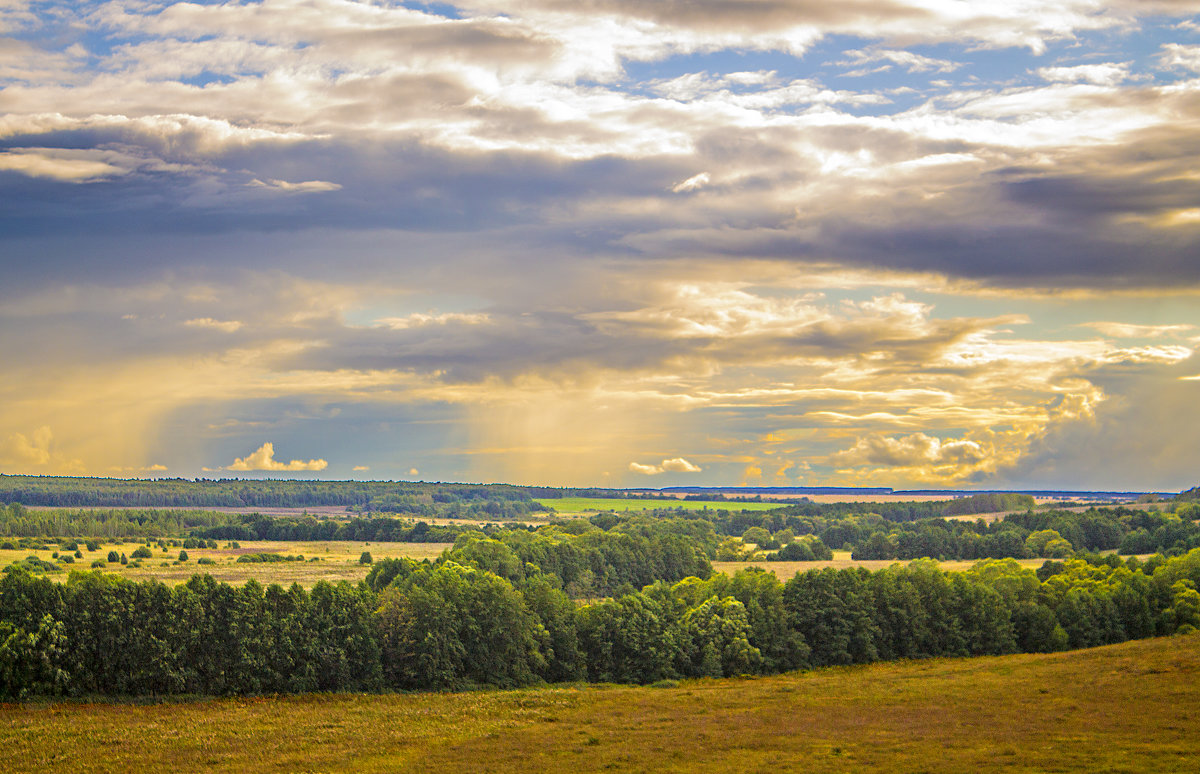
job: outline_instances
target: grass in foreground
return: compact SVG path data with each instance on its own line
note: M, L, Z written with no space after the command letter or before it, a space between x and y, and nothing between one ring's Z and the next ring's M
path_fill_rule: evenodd
M120 772L145 769L229 772L584 771L771 772L805 771L1004 772L1170 772L1200 770L1200 737L1192 732L1200 713L1200 634L1065 653L880 664L754 679L686 681L673 688L590 686L457 694L337 695L213 700L151 705L66 703L0 708L0 739L8 772Z

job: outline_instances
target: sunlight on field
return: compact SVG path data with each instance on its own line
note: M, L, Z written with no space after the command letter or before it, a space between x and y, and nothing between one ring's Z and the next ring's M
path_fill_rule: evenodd
M372 772L540 771L577 773L603 770L677 772L811 771L872 772L1196 771L1200 766L1200 737L1193 733L1200 695L1200 634L1140 641L1068 653L884 663L751 679L689 680L668 688L593 685L449 694L342 694L216 699L149 704L70 702L5 706L0 732L7 772L119 772L149 769L247 773L273 771Z
M787 581L797 573L815 569L830 567L840 569L852 567L860 567L873 571L886 568L894 564L908 564L910 560L852 560L850 551L835 550L833 560L805 561L765 561L761 560L741 561L712 561L713 571L731 575L750 566L760 567L772 572L782 581ZM960 571L970 568L977 560L951 560L938 562L939 567L945 571ZM1023 566L1033 569L1040 567L1046 560L1043 558L1015 559Z
M220 548L182 548L170 545L165 552L155 543L151 544L152 558L140 560L140 566L133 566L132 552L145 543L127 541L123 543L104 542L98 551L91 552L80 542L81 559L77 558L60 573L47 573L45 577L64 582L71 571L99 569L134 580L153 579L172 585L184 582L197 573L212 575L216 580L239 585L252 578L264 584L277 583L287 586L296 583L309 588L319 580L357 582L366 578L371 566L358 562L363 552L369 552L373 560L402 557L418 559L435 558L452 544L446 543L404 543L343 541L293 542L269 541L241 541L238 548L231 548L229 541L219 541ZM0 568L33 555L45 561L54 562L53 553L70 554L52 543L44 550L0 550ZM238 556L255 553L272 553L288 556L304 556L303 561L255 563L238 563ZM110 551L126 554L129 565L105 561ZM177 561L181 550L187 550L187 562ZM198 564L201 558L211 559L215 564ZM103 567L93 568L92 563L104 560Z
M737 501L693 501L669 499L651 499L647 500L616 498L562 498L536 500L539 504L553 508L560 514L571 514L604 511L640 511L669 508L696 511L707 509L741 511L764 511L776 509L787 506L776 503L747 502Z

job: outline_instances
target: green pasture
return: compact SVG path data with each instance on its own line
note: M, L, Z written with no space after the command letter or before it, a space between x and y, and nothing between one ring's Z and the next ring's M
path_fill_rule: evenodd
M541 505L554 508L559 514L574 514L605 511L641 511L667 508L694 511L706 510L767 511L787 506L776 503L747 502L743 501L697 501L666 499L583 498L572 497L555 499L539 499L535 501Z

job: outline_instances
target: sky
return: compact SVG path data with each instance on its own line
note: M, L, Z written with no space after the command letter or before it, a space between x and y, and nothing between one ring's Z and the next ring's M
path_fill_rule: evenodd
M454 3L324 0L201 2L0 0L0 472L128 477L236 477L404 479L618 487L705 485L1182 490L1200 478L1200 0L688 0L466 0Z

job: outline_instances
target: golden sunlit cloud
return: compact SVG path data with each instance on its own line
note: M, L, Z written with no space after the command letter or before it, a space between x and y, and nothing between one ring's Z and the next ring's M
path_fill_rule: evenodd
M658 475L665 472L688 473L697 473L703 471L700 467L681 457L662 460L658 465L648 465L630 461L628 468L630 471L644 475Z
M1106 486L1131 466L1053 468L1077 449L1134 449L1150 475L1183 485L1196 469L1196 452L1157 441L1200 433L1194 405L1200 326L1197 311L1200 52L1188 2L933 3L913 0L834 4L814 15L809 1L635 4L622 0L398 4L313 0L304 4L95 3L11 3L0 30L0 196L0 331L0 471L115 473L287 471L351 477L419 462L426 478L569 485L719 483L971 485L1088 476ZM277 460L264 438L280 438L333 459ZM63 30L96 30L63 46Z
M232 471L321 471L328 467L328 462L323 459L312 459L305 461L294 459L287 463L280 462L274 459L274 448L272 442L266 442L257 450L244 458L238 458L225 469Z

